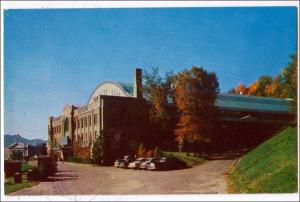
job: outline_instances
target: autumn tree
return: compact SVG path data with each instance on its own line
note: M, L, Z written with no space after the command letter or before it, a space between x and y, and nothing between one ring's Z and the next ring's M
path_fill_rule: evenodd
M233 90L235 90L235 94L247 94L248 90L246 86L242 83L241 83Z
M168 103L171 99L172 89L171 90L172 72L167 72L164 77L159 74L159 68L152 68L152 72L146 72L144 76L145 83L144 88L145 93L148 97L151 102L150 117L150 121L149 119L151 125L154 144L158 144L161 140L167 138L165 135L167 129L171 123L171 117L168 110Z
M216 96L219 92L219 84L215 72L208 72L202 68L196 67L192 67L191 69L181 72L174 76L173 80L174 92L174 100L180 115L177 129L175 130L176 140L181 146L181 143L186 141L190 143L201 142L209 142L213 129L216 115L215 102Z
M140 143L139 148L138 146L137 156L140 157L145 157L146 155L146 149L143 144L144 143Z
M267 96L266 89L267 86L271 84L273 79L272 78L272 77L265 75L263 76L262 76L256 81L252 84L250 85L249 89L249 93L250 95L259 96Z
M266 85L265 92L266 96L270 97L281 98L283 97L283 86L282 79L281 75L278 75L273 78L275 79L273 79L271 84Z
M251 83L249 87L248 88L248 95L255 95L255 94L257 91L259 83L259 80L254 81L256 82Z

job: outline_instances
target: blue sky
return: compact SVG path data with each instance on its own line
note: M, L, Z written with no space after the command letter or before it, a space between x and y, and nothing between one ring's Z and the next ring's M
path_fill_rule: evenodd
M198 8L130 9L59 9L37 10L5 10L4 18L4 132L12 134L19 133L23 136L30 138L40 138L47 139L47 122L50 115L60 115L66 102L78 105L84 105L95 87L100 83L106 80L113 80L127 82L133 82L133 72L136 67L141 67L145 70L149 70L153 67L159 67L162 72L171 70L175 73L194 66L201 66L210 71L216 72L220 84L221 92L226 92L241 82L248 85L262 75L275 76L289 61L289 56L296 52L296 8L290 7L270 7L266 8Z

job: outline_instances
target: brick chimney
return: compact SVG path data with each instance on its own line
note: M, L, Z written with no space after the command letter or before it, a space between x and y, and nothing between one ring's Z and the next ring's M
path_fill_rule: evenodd
M143 98L142 85L142 69L138 68L135 69L134 78L134 89L133 96L137 98L138 99L139 99Z

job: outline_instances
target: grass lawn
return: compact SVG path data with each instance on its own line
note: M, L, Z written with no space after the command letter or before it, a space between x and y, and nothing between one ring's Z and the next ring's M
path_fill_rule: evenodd
M18 183L16 184L14 183L14 179L13 177L7 178L6 177L4 185L5 193L6 194L8 194L22 189L31 187L38 184L38 182L31 182L27 181L26 176L23 175L22 179L22 183Z
M197 157L197 155L193 153L189 153L189 156L188 153L184 152L164 152L162 153L168 157L176 157L181 160L187 163L188 166L191 166L204 163L206 160L206 159L199 157Z
M232 168L229 174L229 191L235 193L292 193L297 192L297 132L296 128L289 127L284 130L275 136L259 146L240 159L240 160L236 166Z

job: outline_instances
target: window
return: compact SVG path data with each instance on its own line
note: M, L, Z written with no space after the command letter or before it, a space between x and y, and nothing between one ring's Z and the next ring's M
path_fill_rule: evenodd
M84 127L87 127L87 118L85 116L84 123Z
M89 126L91 126L91 116L89 116L89 120L88 123L89 121Z
M81 120L81 128L83 128L83 117Z
M66 132L67 131L69 130L69 121L68 117L67 117L64 122L64 126Z
M77 128L80 128L80 123L78 119L77 122Z
M94 114L94 125L97 125L97 114Z
M94 138L96 142L97 136L97 131L94 131Z

